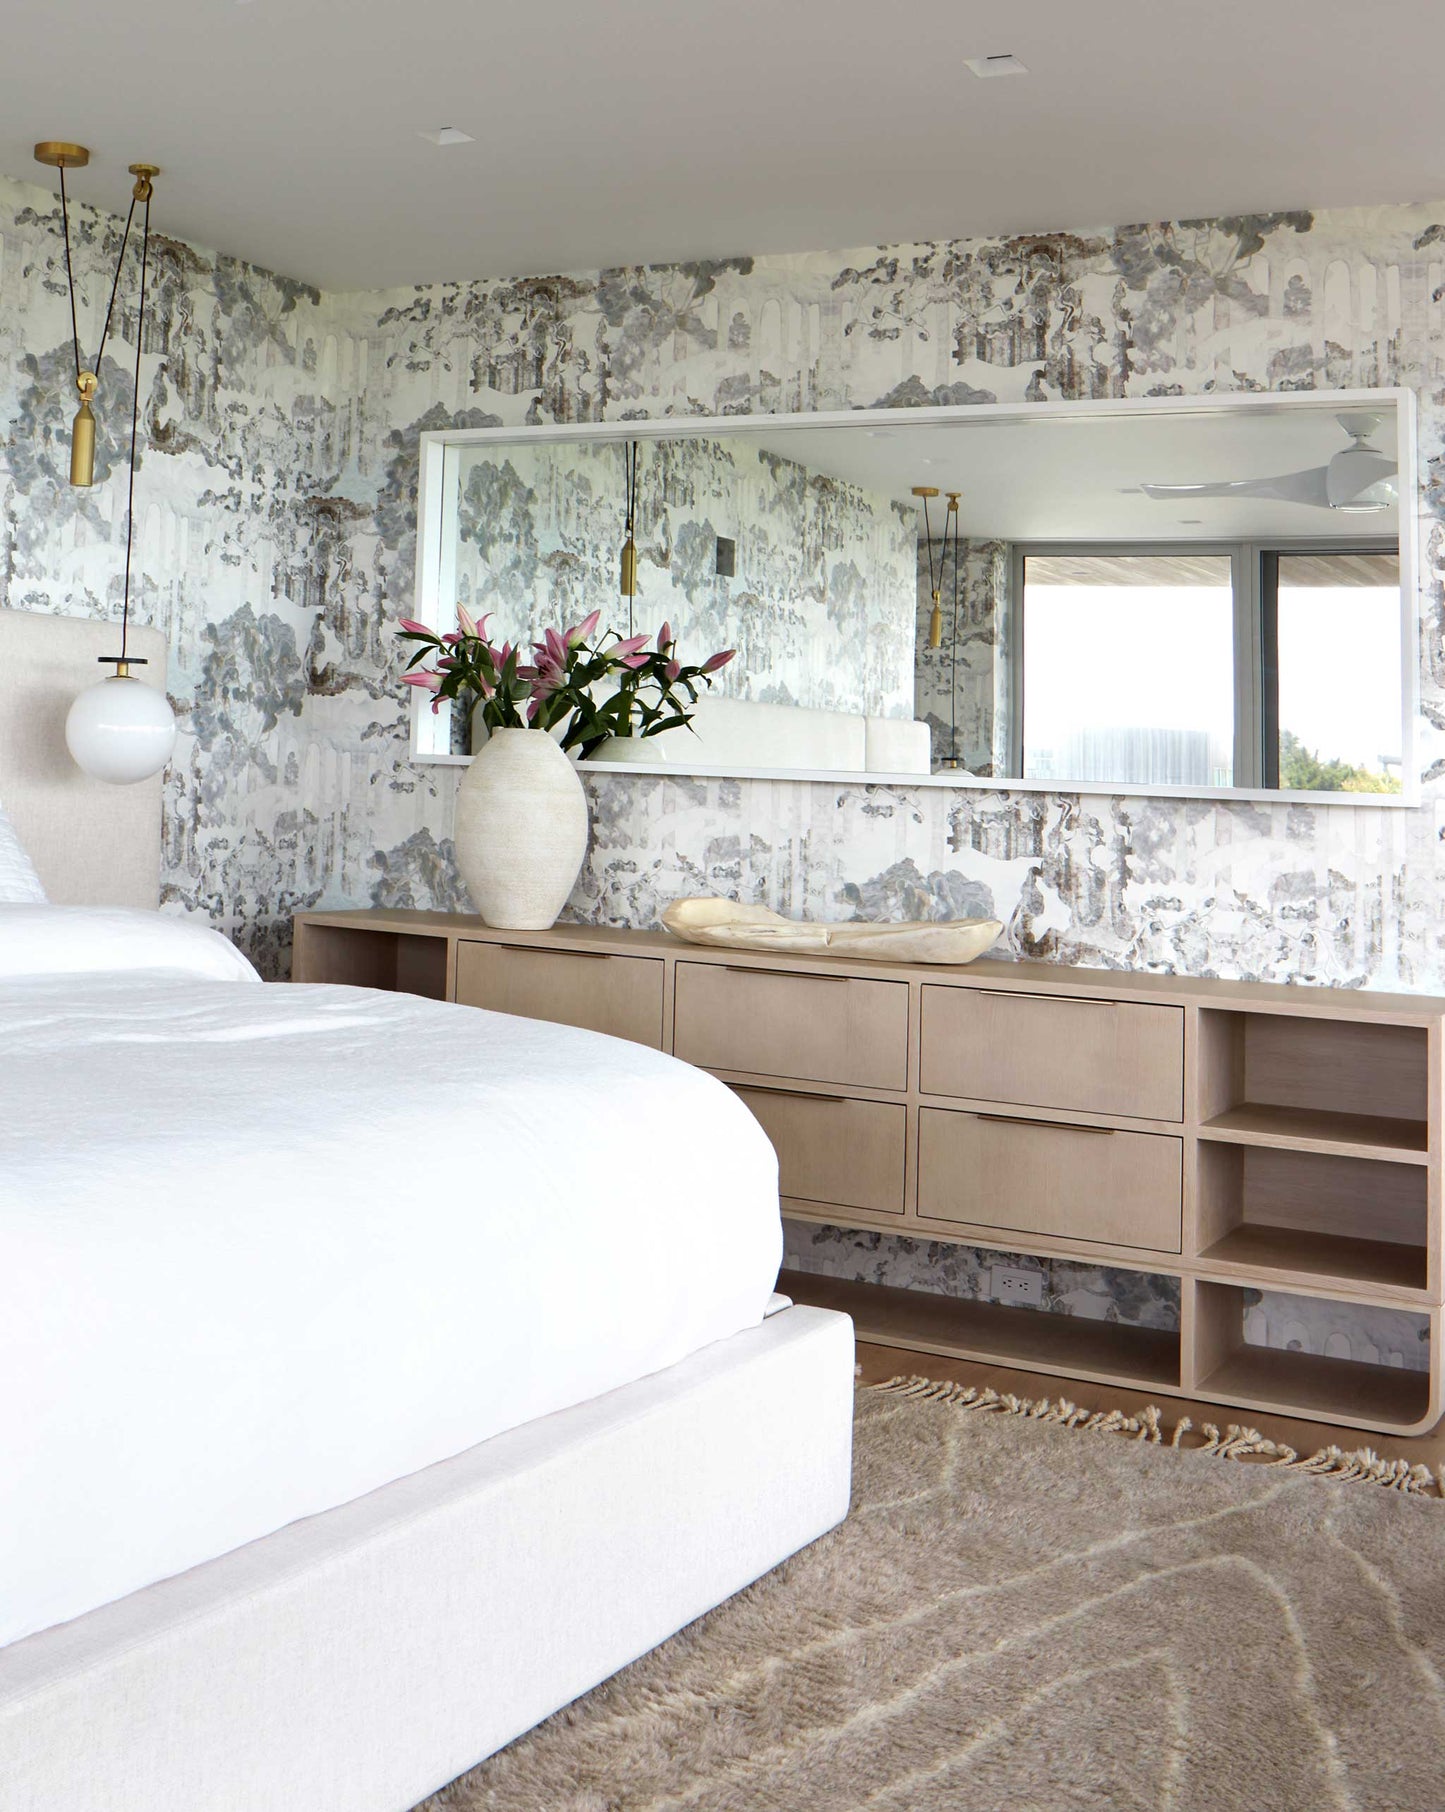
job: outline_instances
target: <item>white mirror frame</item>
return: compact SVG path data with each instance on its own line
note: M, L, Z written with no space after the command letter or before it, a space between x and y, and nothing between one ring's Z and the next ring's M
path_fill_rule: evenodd
M805 431L897 422L902 413L913 426L986 425L991 421L1108 418L1137 414L1210 415L1226 411L1280 412L1305 403L1323 410L1387 405L1395 410L1399 488L1400 583L1402 623L1403 791L1393 796L1239 788L1203 788L1125 783L1111 785L997 777L964 777L954 773L891 775L875 772L607 762L587 761L586 770L616 775L741 778L1002 792L1035 792L1074 797L1153 797L1397 808L1418 806L1419 674L1418 544L1420 515L1416 444L1416 397L1411 388L1382 388L1297 392L1249 392L1068 402L971 404L901 410L880 408L847 411L716 417L676 416L618 422L428 431L420 436L415 616L438 627L450 628L453 604L444 603L445 551L442 545L444 452L448 446L529 445L550 441L654 441L757 433L761 424ZM411 687L411 759L421 763L464 766L472 759L443 747L442 718L432 715L428 694Z

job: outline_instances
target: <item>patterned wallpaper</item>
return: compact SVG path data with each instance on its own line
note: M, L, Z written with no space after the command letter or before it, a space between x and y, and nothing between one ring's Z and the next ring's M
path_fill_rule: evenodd
M685 657L696 661L722 647L737 647L738 657L719 677L718 692L757 701L878 716L912 717L915 513L884 497L772 453L724 438L640 444L636 524L640 582L634 615L638 632L671 622ZM601 603L607 625L629 632L618 594L624 487L622 443L550 442L456 450L456 595L475 613L494 612L493 633L528 643L546 626L575 622ZM735 575L718 576L718 537L735 542Z
M925 404L1407 384L1420 396L1424 806L1415 811L690 778L592 776L593 846L569 910L581 918L645 925L676 895L717 890L795 913L881 917L992 913L1007 924L1002 954L1172 972L1445 992L1441 904L1445 894L1445 640L1442 636L1441 410L1445 400L1445 205L1260 216L669 266L332 296L174 241L163 245L143 382L152 444L139 483L142 613L168 629L182 736L166 796L166 897L207 912L273 971L284 969L290 911L314 903L457 904L448 841L456 772L412 764L390 623L411 610L418 435L424 428ZM63 484L69 350L56 199L48 189L0 182L0 602L24 608L116 613L122 494L107 478L127 397L125 318L103 371L102 483L87 496ZM91 343L119 227L82 207L80 264Z

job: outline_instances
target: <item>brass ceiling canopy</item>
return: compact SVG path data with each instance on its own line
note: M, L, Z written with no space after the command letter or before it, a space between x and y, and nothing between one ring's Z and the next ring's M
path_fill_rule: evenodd
M86 167L90 160L90 151L83 146L65 141L41 141L34 146L34 160L47 166L60 169Z

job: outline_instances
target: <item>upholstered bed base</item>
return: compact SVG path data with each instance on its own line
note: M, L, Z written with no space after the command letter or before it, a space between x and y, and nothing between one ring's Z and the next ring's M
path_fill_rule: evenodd
M792 1307L670 1369L572 1409L523 1426L443 1463L0 1652L0 1802L13 1812L401 1812L832 1527L846 1514L850 1481L853 1350L851 1322L828 1312Z

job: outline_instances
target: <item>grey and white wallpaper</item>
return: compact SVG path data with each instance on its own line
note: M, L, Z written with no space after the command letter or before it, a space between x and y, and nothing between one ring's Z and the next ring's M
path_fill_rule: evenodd
M950 540L942 568L943 644L935 650L927 642L932 611L932 578L940 569L941 544L935 543L931 569L927 542L918 537L915 678L915 715L929 723L933 770L948 766L981 777L1008 773L1006 648L1005 625L1009 571L1009 544L1001 540L960 538L957 545L958 581L956 594L953 579L955 548Z
M988 913L1005 921L1004 956L1205 975L1445 992L1445 639L1442 635L1445 201L1438 205L1284 214L680 265L331 296L178 242L164 244L144 368L149 445L138 485L143 613L169 632L181 738L166 794L166 898L208 913L274 973L285 969L289 912L311 904L459 904L448 845L456 771L413 764L391 625L412 607L418 433L427 428L947 403L1406 384L1420 397L1422 807L1415 811L700 778L592 776L593 844L569 911L583 920L644 924L677 895L721 891L797 914L878 918ZM123 492L110 474L126 397L124 318L103 372L100 484L86 495L64 485L69 350L57 202L48 189L0 182L0 602L28 609L116 613ZM92 343L119 224L81 207L83 318Z
M866 715L908 717L913 715L914 513L895 502L770 451L724 437L640 444L635 538L639 571L634 627L653 634L665 619L673 626L684 658L697 661L725 646L738 649L738 658L719 675L718 692L751 700ZM575 622L600 604L606 625L630 634L617 587L624 528L623 444L551 440L532 444L449 449L446 545L455 550L455 595L475 613L494 612L493 633L527 643L546 626ZM718 575L718 538L733 542L735 574Z

